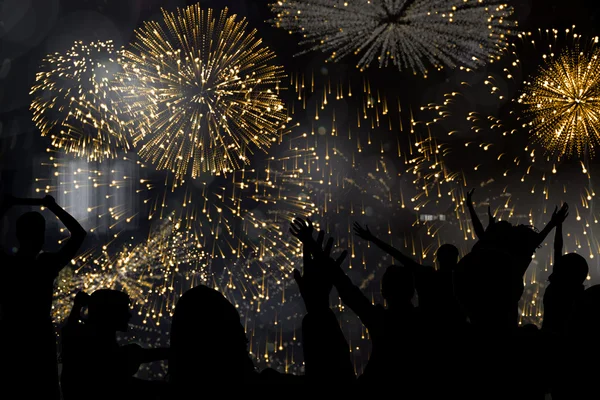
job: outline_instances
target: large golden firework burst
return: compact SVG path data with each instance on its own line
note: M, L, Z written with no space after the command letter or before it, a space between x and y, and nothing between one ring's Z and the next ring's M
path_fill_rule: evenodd
M112 41L86 43L78 41L65 53L55 53L45 57L39 71L36 75L36 83L31 90L33 97L30 107L33 112L33 121L44 136L49 136L54 146L66 152L91 161L102 161L109 158L114 158L119 150L128 150L130 133L118 114L116 92L111 90L111 82L119 67Z
M597 36L592 42L592 46L582 46L577 38L573 48L568 48L557 54L551 53L544 56L545 64L540 67L538 73L531 82L526 82L518 101L525 106L525 115L528 120L524 126L529 128L535 140L540 142L548 152L559 157L584 156L588 153L591 157L600 142L600 50L596 46L598 42Z
M256 31L247 32L247 22L228 15L225 8L216 19L211 9L202 10L198 4L170 13L163 10L163 22L147 22L136 33L135 38L129 49L122 53L121 64L125 72L116 87L123 93L123 108L130 116L135 127L134 144L139 147L139 154L159 168L172 171L180 182L189 174L195 179L203 172L219 173L233 170L248 162L248 153L253 153L253 148L267 149L276 138L287 117L283 104L278 95L280 80L284 77L283 68L272 64L275 55L256 38Z

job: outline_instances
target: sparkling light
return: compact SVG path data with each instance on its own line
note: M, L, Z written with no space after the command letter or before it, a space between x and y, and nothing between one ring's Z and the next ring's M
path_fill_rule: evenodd
M157 325L164 313L171 312L176 299L174 295L175 281L184 270L193 268L201 259L201 253L194 237L187 232L180 230L180 226L170 218L165 218L153 227L147 239L138 244L129 239L120 250L114 253L107 245L87 252L72 261L72 265L62 272L58 280L58 287L53 306L54 319L59 321L68 316L74 295L81 290L91 293L100 289L115 289L127 292L132 300L132 305L143 319L144 325L150 319Z
M204 172L219 173L237 169L249 162L248 157L256 148L265 150L275 141L286 120L284 106L278 95L280 81L284 76L282 67L272 64L275 54L262 44L255 31L247 32L247 22L227 15L227 8L216 19L211 9L203 10L197 4L173 13L163 10L163 22L147 22L137 31L130 47L122 53L120 60L124 73L116 87L123 96L122 108L130 116L135 132L133 140L140 156L156 165L157 169L172 171L179 183L189 176L196 178Z
M317 0L281 0L270 6L277 17L272 21L275 25L292 33L301 33L305 39L300 43L312 45L311 50L320 50L329 54L329 60L336 61L354 53L362 55L356 66L362 70L376 60L381 68L392 64L400 69L411 69L415 73L427 74L428 68L458 67L476 68L498 57L501 51L506 45L506 39L517 24L510 19L514 10L500 1L490 0Z
M111 41L85 44L79 40L66 54L56 53L45 57L36 76L36 83L32 88L30 94L34 96L30 107L33 112L33 121L44 136L50 136L53 145L68 153L73 153L79 157L92 161L100 161L114 157L119 150L128 150L131 131L124 123L116 107L118 100L117 94L111 88L111 82L119 68L114 47Z
M526 125L534 136L534 140L538 141L551 153L558 156L575 156L582 157L588 152L592 157L600 141L600 49L596 47L597 37L592 48L586 48L577 41L572 48L566 49L557 54L551 53L544 56L544 64L531 82L526 82L523 92L517 101L525 106Z

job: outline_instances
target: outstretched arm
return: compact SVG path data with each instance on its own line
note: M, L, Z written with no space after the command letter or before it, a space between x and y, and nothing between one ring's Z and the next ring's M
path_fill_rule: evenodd
M562 255L563 242L562 231L562 224L560 224L556 226L554 245L554 263L556 263Z
M557 221L555 234L554 247L554 264L556 264L562 255L563 243L563 232L562 227L564 221L568 215L568 205L565 203L561 209L561 212L564 208L566 211L559 216L556 207L553 214L553 218Z
M43 205L56 215L69 231L71 233L70 237L60 250L56 254L57 259L56 262L58 272L72 260L81 246L87 234L87 233L74 217L73 217L61 207L57 204L52 196L46 196L43 200Z
M323 249L324 231L319 232L316 242L312 237L312 222L296 218L293 223L290 230L292 234L300 239L305 247L310 251L310 257L307 257L308 264L304 265L304 274L294 269L294 278L298 286L308 311L302 322L303 344L307 380L313 383L338 385L353 382L355 378L354 371L350 357L349 347L335 315L329 307L329 296L332 284L327 272L331 267L331 262L339 266L348 253L344 252L336 261L329 257L333 246L333 239L329 239Z
M476 189L471 189L467 194L467 206L469 210L471 218L473 225L474 231L478 239L480 239L484 236L485 232L484 228L475 210L472 200L472 196L475 190ZM491 214L488 209L488 213Z
M564 203L560 210L556 207L551 218L549 222L542 231L538 233L537 240L536 238L535 248L539 247L544 241L548 235L553 229L559 225L562 225L568 214L568 204ZM561 233L561 242L562 240L562 231ZM562 250L562 242L561 244L561 252ZM556 243L555 246L556 249Z
M25 198L18 198L11 195L5 195L2 200L0 204L0 218L2 218L10 208L16 205L29 206L43 206L43 199Z
M338 263L330 264L330 269L329 273L332 277L332 281L337 290L340 297L344 304L350 308L360 319L367 329L371 328L375 311L375 307L358 286L354 285L350 278L344 273L341 267Z
M390 255L406 267L421 267L421 265L392 246L380 239L374 236L369 229L368 226L363 227L355 221L354 226L354 230L356 235L365 240L371 242L384 251Z

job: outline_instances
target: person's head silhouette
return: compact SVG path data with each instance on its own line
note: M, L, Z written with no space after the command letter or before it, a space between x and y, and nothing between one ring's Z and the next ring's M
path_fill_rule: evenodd
M436 258L440 268L440 270L453 270L458 262L459 254L458 248L456 246L449 244L444 244L438 248L436 254Z
M556 283L576 286L581 285L585 282L589 272L589 268L586 259L580 255L575 253L569 253L560 257L560 260L556 260L552 273L548 279L551 283Z
M391 265L386 270L381 281L381 292L383 297L391 308L397 305L410 303L415 293L414 281L412 271L408 268L395 265Z
M18 217L16 224L16 234L19 245L19 253L35 256L39 254L43 247L45 240L45 229L46 225L45 218L38 212L28 212Z
M98 329L109 331L119 331L123 332L127 331L129 322L132 316L130 310L130 297L125 293L120 291L109 289L101 289L93 292L88 301L88 321Z
M248 341L237 309L219 292L206 286L202 285L191 289L184 293L177 303L172 320L170 337L171 349L171 356L169 360L169 375L172 382L186 386L194 384L195 380L202 376L209 376L213 379L241 378L255 370L247 350Z

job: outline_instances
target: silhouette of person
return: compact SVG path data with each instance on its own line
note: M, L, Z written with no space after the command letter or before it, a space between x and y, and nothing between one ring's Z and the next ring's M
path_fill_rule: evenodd
M327 270L320 273L322 282L331 282L336 288L341 299L360 319L368 331L373 345L373 349L367 366L360 379L362 383L373 382L383 383L402 372L397 368L406 364L396 362L401 358L408 357L406 349L400 342L407 339L417 323L416 311L411 301L415 292L412 271L407 268L393 265L388 268L383 276L381 286L382 294L388 305L387 309L380 304L374 305L350 279L342 270L341 263L346 256L342 255L337 262L329 264ZM302 242L304 247L319 246L318 241L323 239L320 235L316 243L312 237L313 226L310 220L305 221L297 218L292 225L293 232Z
M0 307L2 311L2 322L5 339L4 343L10 343L5 365L10 365L10 372L7 376L9 384L4 388L15 387L14 393L20 393L23 398L28 398L43 392L48 399L59 399L59 393L56 339L52 323L51 312L54 282L60 272L75 256L86 236L86 232L77 221L58 205L50 195L42 199L19 199L6 195L1 205L0 216L3 216L10 207L18 205L32 205L43 206L55 214L72 235L57 253L43 253L45 230L45 219L39 212L28 212L18 218L16 226L16 234L19 244L18 250L14 256L0 251ZM23 372L30 370L32 365L36 366L36 385L26 384L31 378Z
M299 238L303 245L303 273L295 269L294 276L305 305L307 312L302 322L302 339L306 368L307 383L323 385L339 385L344 383L351 384L355 382L355 375L353 365L350 358L350 349L334 313L330 308L330 296L333 285L331 279L327 279L327 272L342 264L349 252L343 251L335 261L331 256L333 245L333 238L329 238L323 247L325 231L320 231L314 241L312 224L309 219L307 223L300 218L296 218L290 228L290 233Z
M594 285L585 290L575 303L567 322L564 336L559 336L551 349L552 353L550 368L546 368L552 379L552 400L559 400L567 399L572 400L597 399L600 391L594 383L600 371L598 360L600 359L600 351L593 341L600 333L600 285Z
M167 389L165 383L140 380L132 377L138 370L141 364L167 359L170 351L164 348L145 349L136 344L119 346L116 336L117 332L126 332L131 318L129 297L126 293L109 289L100 289L89 295L83 292L78 293L75 299L73 308L63 329L62 348L63 369L61 379L64 400L77 399L157 399L166 397ZM83 307L87 307L88 311L87 319L82 320L81 311Z
M373 243L411 270L415 279L415 287L418 294L419 308L422 312L429 315L429 319L437 329L455 329L464 324L465 318L455 297L454 293L453 274L459 258L459 250L451 244L444 244L436 251L436 260L439 267L437 271L433 266L425 266L418 263L398 250L374 236L367 226L363 227L355 221L354 228L356 235L363 239Z
M462 373L468 380L463 387L466 392L461 395L480 399L483 393L494 393L495 398L509 398L522 399L543 398L544 388L544 377L537 370L527 374L532 378L526 380L518 379L521 372L518 367L523 362L522 349L541 343L536 327L529 326L523 329L519 329L515 311L513 273L507 266L512 261L506 252L489 249L479 249L468 254L459 261L455 273L455 288L457 297L470 322L463 338L453 341L452 346L459 349L456 353L463 366ZM538 357L543 362L543 354Z
M235 385L268 385L312 383L325 384L354 381L354 374L349 355L349 349L335 316L329 308L329 288L313 278L316 266L309 263L323 263L326 256L322 250L318 255L314 248L312 253L305 251L305 272L302 276L298 270L294 271L294 277L300 288L308 313L303 319L302 339L306 368L306 377L281 374L271 369L260 372L255 368L247 349L248 342L238 311L221 293L204 285L200 285L185 292L176 305L171 328L171 355L169 359L169 382L173 385L175 398L194 395L198 392L198 382L206 382L215 387L229 387L235 390Z
M187 290L177 302L172 320L170 339L171 353L168 362L169 381L174 387L178 396L191 395L197 392L198 382L220 388L233 384L251 383L258 381L254 365L248 353L246 335L237 310L222 294L206 286L202 285Z
M506 221L496 222L488 206L488 213L490 221L487 229L483 231L481 223L474 209L472 199L473 189L467 195L467 203L473 222L474 228L479 240L473 248L473 252L482 250L500 251L511 258L506 264L512 272L512 287L510 291L514 297L515 316L518 312L518 303L524 291L523 278L537 249L538 249L566 211L564 205L560 211L555 210L549 222L540 233L533 226L521 225L514 226Z
M563 246L562 227L564 220L568 215L568 212L564 212L557 221L554 246L554 262L552 274L548 278L549 284L545 291L543 300L544 308L544 315L542 329L545 331L564 335L568 320L574 305L585 290L584 283L587 277L589 270L587 262L581 255L574 253L563 255L562 250ZM562 209L569 210L566 204Z

